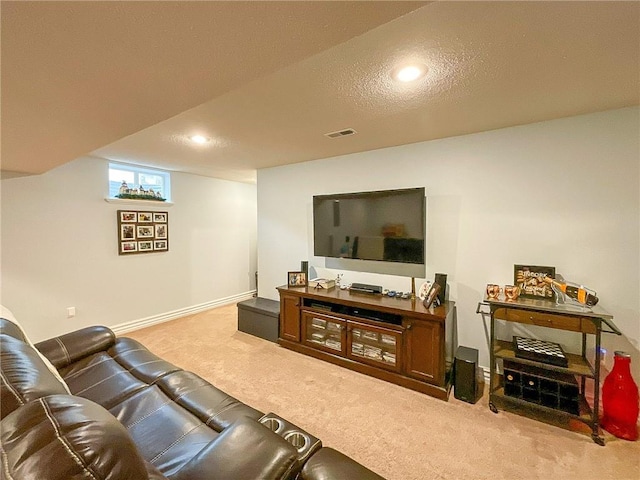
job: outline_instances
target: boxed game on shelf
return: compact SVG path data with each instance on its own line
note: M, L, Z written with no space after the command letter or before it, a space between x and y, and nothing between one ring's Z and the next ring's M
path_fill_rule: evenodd
M563 367L568 367L568 360L561 346L557 343L519 336L514 336L513 339L515 353L516 357L540 362Z

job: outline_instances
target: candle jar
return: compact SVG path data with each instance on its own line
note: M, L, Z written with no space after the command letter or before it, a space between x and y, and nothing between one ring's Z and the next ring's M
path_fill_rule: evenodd
M639 397L638 388L631 374L630 365L631 359L630 355L624 352L616 351L614 355L614 362L613 369L605 379L602 387L603 415L600 426L620 439L635 441L638 437L637 423L639 412Z

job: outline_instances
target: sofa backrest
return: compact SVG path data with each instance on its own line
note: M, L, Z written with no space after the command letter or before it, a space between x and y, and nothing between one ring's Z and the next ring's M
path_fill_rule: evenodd
M2 305L0 305L0 334L6 334L22 341L33 348L50 371L64 387L67 393L71 392L57 369L46 356L42 354L28 337L24 330L11 311Z
M29 343L28 339L23 331L19 325L10 320L0 316L0 333L8 335L20 340L26 343Z
M7 333L0 333L0 418L3 418L24 404L48 395L57 394L68 394L67 387L52 373L35 348L21 339L21 334L17 338ZM11 331L9 327L2 331Z

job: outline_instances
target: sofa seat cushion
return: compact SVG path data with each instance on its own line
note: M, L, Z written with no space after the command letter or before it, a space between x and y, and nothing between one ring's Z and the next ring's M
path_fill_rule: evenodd
M87 479L100 480L149 479L158 480L164 477L154 468L147 465L140 456L124 427L103 408L88 400L66 394L43 397L26 404L3 419L1 423L1 456L3 477L18 479L43 479L52 480Z
M206 446L219 435L216 431L210 428L199 419L167 397L157 386L153 385L146 387L110 409L110 411L127 430L143 457L161 471L165 476L170 477L178 471Z
M192 372L181 371L169 374L158 380L157 384L163 392L177 403L194 414L207 425L219 432L228 427L242 417L246 417L257 420L263 416L261 412L245 404L223 392Z
M6 334L0 334L0 373L1 393L0 416L3 418L21 406L31 401L47 395L68 393L66 386L51 372L34 347L20 339Z
M241 418L219 435L217 439L206 447L177 473L171 480L281 480L293 478L297 464L297 451L291 444L253 419Z

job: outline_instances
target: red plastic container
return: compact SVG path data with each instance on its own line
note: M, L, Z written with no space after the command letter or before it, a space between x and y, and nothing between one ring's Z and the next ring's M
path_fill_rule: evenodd
M630 365L631 359L630 355L624 352L616 351L614 355L614 364L612 370L603 382L602 397L604 413L600 423L603 428L617 437L627 440L634 441L638 439L638 428L637 424L639 412L639 395L638 388L631 374Z

